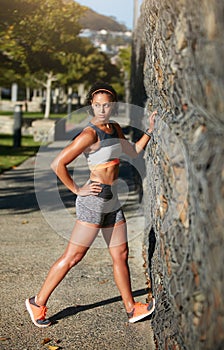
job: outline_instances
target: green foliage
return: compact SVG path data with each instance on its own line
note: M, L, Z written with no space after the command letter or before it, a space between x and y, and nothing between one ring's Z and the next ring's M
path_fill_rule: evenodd
M130 80L131 72L131 46L127 46L119 50L119 52L117 62L117 66L120 72L120 79L115 79L113 83L113 85L117 92L120 100L124 100L124 96L125 98L126 103L126 97L125 97L128 92Z
M47 71L51 70L58 73L64 70L63 64L61 62L61 56L70 52L77 51L78 40L77 36L80 30L80 25L77 23L82 12L82 7L73 1L53 0L44 1L32 0L12 0L5 5L6 12L10 16L5 15L2 19L3 24L0 29L0 42L2 55L5 60L15 68L18 73L20 67L20 73L26 72L33 73L38 72L42 70Z
M110 63L108 58L93 47L88 40L79 37L80 28L80 18L86 9L72 0L50 0L46 1L34 0L0 0L0 6L5 9L0 14L0 84L5 85L11 82L22 82L27 85L31 86L35 84L35 79L40 82L46 80L45 74L51 72L52 75L63 84L74 84L78 82L93 81L106 78L107 80L113 74L117 74L116 69Z
M130 79L131 71L131 47L130 45L121 49L120 48L119 55L118 63L120 67L120 68L122 71L127 73L129 79Z

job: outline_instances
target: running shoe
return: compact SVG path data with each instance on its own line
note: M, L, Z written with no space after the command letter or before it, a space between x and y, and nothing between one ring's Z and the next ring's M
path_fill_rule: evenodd
M26 302L25 302L28 313L29 312L32 322L38 327L42 328L50 326L51 324L50 320L45 318L46 317L47 307L45 306L40 306L35 303L35 297L33 297L29 299L26 299Z
M147 304L145 304L138 302L135 303L134 306L133 310L129 313L127 313L128 315L129 321L130 323L134 323L152 314L155 309L155 300L156 299L152 298L151 302Z

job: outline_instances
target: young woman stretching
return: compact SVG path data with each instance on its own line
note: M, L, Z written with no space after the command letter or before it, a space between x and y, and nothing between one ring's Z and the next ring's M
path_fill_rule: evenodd
M110 116L117 114L117 95L112 86L104 83L97 83L92 87L87 96L87 100L92 118L90 122L74 140L71 144L61 151L52 164L52 169L68 189L77 195L76 204L76 211L77 219L70 240L64 253L52 266L42 287L36 296L26 300L26 307L34 324L39 327L47 327L52 323L46 317L46 304L51 294L72 267L78 264L85 255L96 237L100 229L107 244L113 263L114 278L120 293L130 322L133 323L149 315L154 311L155 305L154 299L148 304L144 304L135 302L132 295L128 262L128 246L126 221L116 193L116 182L119 170L119 158L123 152L135 158L145 147L151 138L150 134L153 130L156 111L152 113L149 119L149 128L139 140L133 145L126 140L119 124L111 121ZM73 181L66 167L83 152L86 156L90 171L90 178L84 186L80 187Z

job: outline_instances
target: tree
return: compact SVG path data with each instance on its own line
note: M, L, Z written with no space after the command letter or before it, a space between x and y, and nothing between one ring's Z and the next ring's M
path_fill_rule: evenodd
M108 57L105 54L101 53L86 39L79 37L80 28L79 21L80 17L85 9L72 0L50 0L46 1L32 0L10 0L8 7L5 0L0 0L0 5L3 1L6 7L6 11L4 15L0 14L1 25L0 28L0 44L2 53L0 57L1 64L2 69L10 70L15 72L18 80L20 77L32 80L46 88L46 102L45 117L49 117L50 107L51 85L56 80L64 84L75 84L79 82L86 82L87 80L91 83L96 80L101 79L110 80L110 76L117 73L116 67L111 64Z
M79 20L80 16L83 12L83 7L71 0L50 0L46 1L28 0L12 0L6 4L6 0L1 0L4 4L6 10L4 15L0 15L1 22L0 31L1 61L3 68L11 68L22 75L26 73L33 76L35 80L44 85L47 89L47 99L45 117L49 116L50 93L51 83L57 79L57 74L66 72L66 68L63 64L63 57L72 52L74 56L79 50L81 40L78 36L80 29ZM38 79L34 76L38 75Z
M127 46L127 47L120 49L118 57L118 64L120 68L121 72L123 76L124 85L125 89L125 101L127 105L126 110L127 116L129 116L129 107L128 105L130 101L130 86L131 66L131 46Z

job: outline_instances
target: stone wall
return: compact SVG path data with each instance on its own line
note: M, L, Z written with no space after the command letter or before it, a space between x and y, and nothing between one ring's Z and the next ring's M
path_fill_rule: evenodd
M223 241L224 237L224 167L223 163L224 147L224 74L223 64L224 50L224 2L220 0L145 0L142 5L140 22L134 37L134 44L132 85L132 103L143 106L144 102L148 111L157 109L159 114L154 135L146 150L146 166L147 170L144 200L145 204L146 228L145 249L148 256L148 272L151 277L152 288L156 301L156 311L152 319L157 349L224 349L223 265L224 259ZM145 96L138 93L145 90Z

